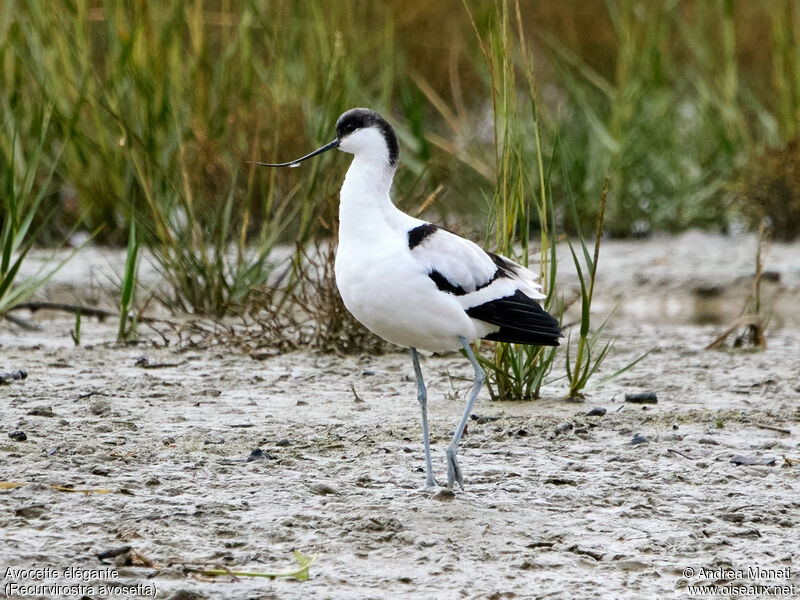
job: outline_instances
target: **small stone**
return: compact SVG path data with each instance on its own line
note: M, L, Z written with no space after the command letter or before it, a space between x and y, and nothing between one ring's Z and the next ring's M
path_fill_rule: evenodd
M290 440L284 438L280 440L275 444L278 447L287 447L291 445L291 444Z
M554 430L556 434L560 434L565 433L573 429L573 426L571 422L562 422L556 426Z
M637 433L633 437L631 441L631 445L637 445L642 444L649 443L649 439L647 437Z
M36 407L30 410L27 414L31 416L54 417L55 415L51 407L47 406L39 406L41 407Z
M483 416L475 414L471 414L471 419L476 421L479 424L483 424L499 420L500 417L496 416Z
M313 493L320 495L335 495L339 493L334 487L326 483L322 482L320 483L313 484L310 488Z
M27 520L40 518L46 512L46 508L44 504L35 504L19 508L15 510L15 515L23 518Z
M97 400L91 404L90 408L90 412L95 415L100 416L105 416L111 412L111 406L107 401L103 400Z
M97 558L102 561L103 560L115 557L128 552L131 550L131 546L126 545L115 548L105 550L101 551L96 554Z
M749 466L753 465L774 466L776 462L775 458L763 458L749 457L741 455L736 455L731 458L730 462L735 465L740 465Z
M606 408L600 407L595 407L586 413L586 416L604 416L607 412Z
M108 469L98 465L95 465L91 470L91 474L99 476L108 476L110 471Z
M27 440L27 436L24 431L19 430L15 431L9 433L8 435L12 440L20 442Z
M362 372L362 376L374 376L376 372L374 370L368 369L364 369Z
M275 461L276 457L264 451L260 448L255 448L250 454L246 460L246 462L252 462L258 460L265 460L267 459Z
M161 440L164 445L167 446L171 446L175 444L176 443L176 439L175 438L171 436L167 436Z
M558 476L548 476L542 481L546 484L555 485L569 485L573 486L577 485L576 481Z
M726 521L734 523L741 523L745 521L745 515L741 513L731 512L727 513L719 514L719 518Z
M642 393L637 393L625 394L625 402L641 404L655 404L658 402L656 392L644 392Z
M12 381L16 381L23 380L27 378L27 371L21 369L13 372L0 373L0 384L9 383Z

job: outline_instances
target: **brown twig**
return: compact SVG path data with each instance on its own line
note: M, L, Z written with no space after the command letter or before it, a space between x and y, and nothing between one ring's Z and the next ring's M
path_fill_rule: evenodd
M96 317L102 320L106 318L120 318L118 313L102 309L62 303L48 302L23 302L10 307L7 311L22 310L26 309L32 312L40 310L52 310L66 312L76 313L80 312L82 316L89 316ZM143 316L137 316L137 320L141 322L152 323L163 323L174 324L167 319Z
M756 423L755 426L761 429L769 430L778 432L789 435L791 434L791 430L784 428L763 424Z
M677 454L687 459L692 460L698 460L695 458L687 455L677 450L673 449L669 448L671 449L667 449L667 452Z

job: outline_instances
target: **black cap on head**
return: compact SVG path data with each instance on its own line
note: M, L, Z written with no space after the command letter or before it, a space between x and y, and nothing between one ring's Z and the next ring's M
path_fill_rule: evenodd
M336 126L337 138L340 140L359 129L371 127L375 127L379 129L386 142L389 154L389 161L391 166L396 166L399 154L399 146L397 138L391 125L376 112L372 110L364 108L354 108L343 113L337 121Z

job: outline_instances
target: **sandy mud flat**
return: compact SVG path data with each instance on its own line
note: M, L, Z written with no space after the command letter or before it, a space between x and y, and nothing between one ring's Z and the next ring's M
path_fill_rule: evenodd
M21 598L124 597L122 588L99 591L106 584L134 586L126 597L207 598L633 598L694 597L688 585L716 586L724 597L800 597L800 463L800 405L800 245L773 246L765 295L774 312L765 352L703 350L742 305L751 267L753 236L734 239L691 232L679 238L607 243L602 252L598 312L623 301L608 329L618 342L602 373L607 375L651 349L651 354L632 370L578 402L565 401L561 363L539 402L495 403L482 393L459 452L467 489L452 494L424 491L423 455L413 373L406 353L338 357L307 351L249 354L235 347L189 348L116 345L114 324L84 319L81 347L68 336L74 320L65 314L35 315L40 331L29 332L10 322L0 322L0 372L27 371L27 378L0 385L0 481L26 484L0 490L0 566L4 591ZM444 479L444 448L461 412L471 368L456 354L425 358L435 471ZM220 577L210 582L186 574L184 563L269 573L292 568L292 549L317 557L307 581ZM74 286L74 294L120 257L101 260L94 254L52 283L52 289ZM45 582L87 587L71 595L13 591ZM657 404L625 403L625 394L652 391ZM100 560L97 555L126 546L132 551ZM15 578L10 569L51 570ZM604 415L586 415L600 406Z

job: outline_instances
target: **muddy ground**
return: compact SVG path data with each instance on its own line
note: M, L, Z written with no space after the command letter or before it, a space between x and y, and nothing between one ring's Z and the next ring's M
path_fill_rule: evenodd
M29 377L0 386L0 481L28 484L0 491L0 565L10 597L81 597L8 589L9 583L35 584L34 574L15 579L7 568L51 569L61 574L60 584L93 586L91 598L123 597L97 591L103 580L155 587L159 598L638 598L693 597L688 585L716 585L722 597L771 597L760 586L800 596L800 463L800 407L800 245L775 245L770 252L764 302L773 309L766 351L705 351L705 347L740 310L749 285L755 239L751 236L727 237L691 232L680 237L604 243L597 307L598 318L620 301L608 330L618 341L600 376L611 373L653 348L652 353L627 374L588 393L584 402L565 401L561 361L539 402L498 403L481 394L468 429L460 453L466 489L452 494L424 490L423 456L413 373L407 353L341 357L305 351L249 354L235 347L186 348L115 344L116 324L83 318L80 347L68 336L74 319L58 313L14 314L41 326L38 332L0 321L0 372L25 369ZM425 358L435 471L444 480L444 448L461 412L471 368L460 355ZM91 248L53 281L41 297L85 301L109 284L120 257ZM209 582L186 574L182 562L261 572L291 569L293 548L317 557L307 581L222 577ZM656 392L658 404L627 404L625 393ZM128 545L135 552L102 562L96 554ZM113 572L76 574L64 569L100 569L107 565ZM736 455L767 464L737 465L730 461ZM111 492L70 493L53 485ZM575 283L564 268L563 288L569 291ZM586 416L596 406L607 410L603 416ZM264 453L248 462L255 447Z

